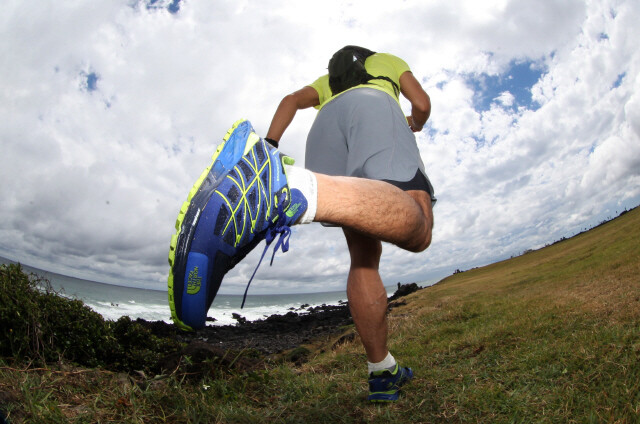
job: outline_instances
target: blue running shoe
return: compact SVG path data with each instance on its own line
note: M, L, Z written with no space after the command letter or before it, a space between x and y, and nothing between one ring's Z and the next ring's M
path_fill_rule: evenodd
M283 164L293 164L293 159L284 155L257 135L248 120L240 120L230 129L212 157L213 162L202 174L191 190L179 213L176 223L177 234L172 237L169 254L170 271L168 280L169 302L173 321L182 329L191 331L205 327L207 313L216 295L225 274L239 262L264 239L268 241L263 255L273 240L279 235L274 250L288 251L290 228L307 209L306 199L297 189L289 190Z
M413 372L410 368L400 367L397 363L393 372L387 370L372 372L369 377L369 393L368 400L371 402L392 402L397 400L399 396L398 393L401 386L413 378Z

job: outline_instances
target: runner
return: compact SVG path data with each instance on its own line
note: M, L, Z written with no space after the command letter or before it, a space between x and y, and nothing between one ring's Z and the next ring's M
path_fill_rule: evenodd
M267 242L265 250L276 240L273 250L287 251L291 225L314 222L343 227L351 258L347 289L350 311L368 357L370 402L397 401L400 386L413 377L412 369L399 366L387 348L387 295L378 271L383 241L413 252L423 251L430 245L433 223L432 206L436 199L419 154L413 132L421 131L430 114L430 99L403 60L395 56L348 45L336 53L329 63L330 74L322 76L313 83L283 98L274 116L266 138L257 137L248 121L237 121L213 156L213 161L193 187L176 223L177 234L172 238L170 254L169 298L174 322L184 329L196 329L204 326L207 312L220 286L223 276L263 239ZM293 160L278 152L278 142L298 110L313 107L320 109L307 138L306 169L293 166ZM405 118L399 104L399 92L412 104L411 114Z

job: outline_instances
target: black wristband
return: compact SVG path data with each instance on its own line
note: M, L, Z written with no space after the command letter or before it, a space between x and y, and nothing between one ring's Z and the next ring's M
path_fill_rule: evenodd
M276 148L280 147L279 146L279 142L270 138L265 137L265 140L269 143Z

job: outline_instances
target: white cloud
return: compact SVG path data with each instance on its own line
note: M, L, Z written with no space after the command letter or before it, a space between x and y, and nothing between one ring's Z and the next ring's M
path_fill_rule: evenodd
M514 103L515 98L510 92L506 91L502 92L498 98L496 98L497 102L501 103L503 105L508 107L513 105Z
M177 211L228 127L238 118L247 117L263 135L282 96L310 82L325 71L330 54L344 44L360 44L403 56L432 98L433 108L430 124L417 139L437 196L433 245L425 252L414 255L385 244L381 270L385 283L427 279L508 256L570 234L640 201L640 54L638 50L640 7L632 2L550 1L409 1L377 7L369 2L213 2L181 2L177 15L125 0L77 4L54 2L11 1L4 5L0 26L0 76L0 180L0 255L57 272L103 281L164 289L168 268L166 257ZM252 286L252 293L286 290L313 291L343 289L349 262L342 231L313 225L295 229L289 254L277 253L273 268L263 263ZM486 111L476 111L469 76L502 75L515 60L545 65L546 72L530 91L539 109L513 108L518 99L512 92L503 92ZM301 110L282 140L282 149L303 163L306 134L316 112ZM262 252L260 246L227 275L224 291L241 293ZM87 90L87 76L95 75L95 90Z

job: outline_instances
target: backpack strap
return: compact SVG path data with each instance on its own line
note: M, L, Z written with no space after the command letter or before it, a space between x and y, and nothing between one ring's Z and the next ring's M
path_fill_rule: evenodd
M370 79L379 79L388 81L392 86L394 90L396 97L399 96L399 92L400 92L398 84L395 83L391 78L384 76L376 76L378 77L373 77Z

